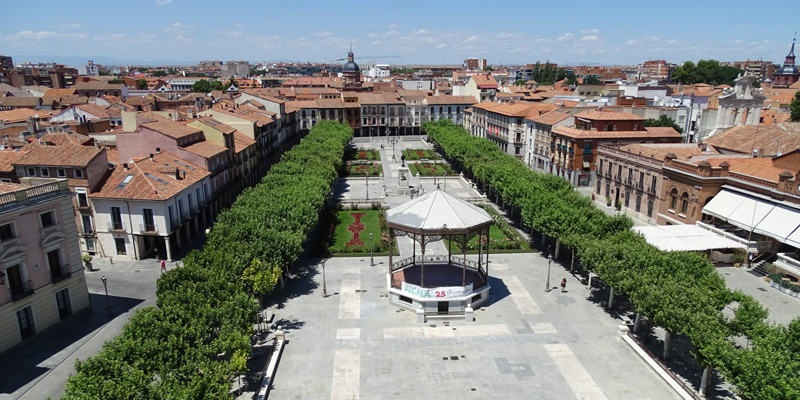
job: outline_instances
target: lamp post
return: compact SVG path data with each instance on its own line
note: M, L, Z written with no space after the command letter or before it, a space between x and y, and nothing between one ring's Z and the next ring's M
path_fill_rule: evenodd
M549 255L548 258L548 270L547 274L546 287L545 292L547 292L551 291L551 290L549 282L550 274L551 263L553 258L552 255Z
M107 305L107 314L110 318L113 314L110 307L110 302L108 294L107 283L107 278L104 276L102 276L101 279L104 285L105 290L105 294Z
M369 190L368 183L369 171L367 171L366 173L365 171L366 185L366 200L369 200Z
M369 234L370 238L370 266L374 266L373 249L373 234L372 232Z
M328 297L326 289L326 285L325 270L326 259L323 259L322 262L323 282L323 292L322 296L323 298L327 298Z

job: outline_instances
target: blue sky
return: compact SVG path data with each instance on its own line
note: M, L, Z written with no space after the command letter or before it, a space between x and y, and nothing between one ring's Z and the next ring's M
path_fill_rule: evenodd
M159 60L244 59L250 61L323 61L345 56L351 39L356 56L402 56L385 60L397 64L414 63L455 64L472 55L488 59L490 64L529 63L548 60L563 63L628 64L663 58L673 62L711 58L722 60L764 59L782 63L795 31L800 27L795 11L777 12L742 1L700 1L642 2L594 1L589 2L487 1L376 2L372 1L264 1L242 0L229 2L189 0L89 1L76 2L6 0L0 30L0 54L15 56L15 62L24 61L24 56L89 57L105 56L121 60Z

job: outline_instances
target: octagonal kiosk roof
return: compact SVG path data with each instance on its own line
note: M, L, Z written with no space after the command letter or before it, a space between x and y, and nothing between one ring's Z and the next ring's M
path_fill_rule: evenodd
M441 190L436 190L416 199L411 200L387 211L387 225L392 228L410 232L430 234L441 233L464 233L478 230L490 225L494 222L490 214L483 209L459 198L451 195Z

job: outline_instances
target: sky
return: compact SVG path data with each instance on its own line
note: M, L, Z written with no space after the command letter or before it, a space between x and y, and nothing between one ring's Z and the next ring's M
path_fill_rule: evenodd
M345 56L351 41L358 62L367 62L373 57L400 56L374 60L394 64L460 64L465 58L480 57L495 65L523 64L549 60L561 64L636 64L651 59L665 59L672 62L713 58L724 62L761 58L781 64L800 25L796 11L754 7L754 3L736 0L720 1L623 2L619 1L564 2L518 1L474 1L382 2L349 0L340 2L317 0L295 1L268 1L242 0L227 2L196 0L83 1L67 4L62 1L38 0L34 3L20 0L4 0L0 29L0 54L13 56L15 63L48 56L58 62L66 57L91 58L107 57L128 63L149 60L197 61L201 60L294 61L328 61Z

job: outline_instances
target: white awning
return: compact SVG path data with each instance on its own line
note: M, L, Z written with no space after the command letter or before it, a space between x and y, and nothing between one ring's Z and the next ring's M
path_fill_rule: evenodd
M779 241L800 248L800 210L764 199L728 190L722 190L703 208L702 212L720 219L740 228L773 238Z
M746 249L745 245L732 240L711 231L695 225L672 225L668 226L640 226L632 228L642 234L648 243L664 251L704 251L722 249Z
M761 220L754 230L754 232L760 234L772 237L784 243L800 225L800 211L786 207L777 204L768 215Z
M707 204L703 207L702 212L709 215L726 220L736 209L744 201L744 197L732 192L722 190Z

